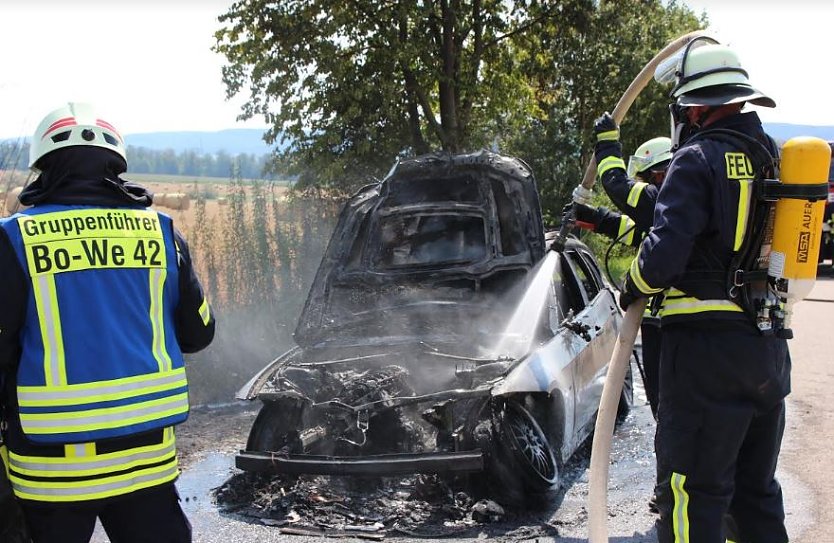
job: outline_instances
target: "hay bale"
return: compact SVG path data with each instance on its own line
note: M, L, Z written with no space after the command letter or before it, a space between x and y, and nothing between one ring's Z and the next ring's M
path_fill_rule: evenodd
M218 197L217 200L218 205L223 206L227 205L228 203L228 199L225 197Z
M190 205L190 199L188 195L183 193L171 193L166 195L165 202L166 207L175 210L185 210L189 209Z

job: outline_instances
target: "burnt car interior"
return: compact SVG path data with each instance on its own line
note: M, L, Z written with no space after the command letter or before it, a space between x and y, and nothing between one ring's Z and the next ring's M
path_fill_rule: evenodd
M237 466L247 471L290 474L353 475L392 475L423 472L465 477L473 473L488 475L474 478L507 503L528 503L559 486L559 467L590 433L608 360L621 316L589 250L573 239L561 253L545 258L547 245L535 181L523 161L486 152L465 155L436 154L399 162L383 182L363 188L346 203L309 293L294 336L297 346L267 365L237 396L242 399L260 399L264 404L251 430L246 449L236 457ZM544 262L553 259L520 330L507 327L523 305Z

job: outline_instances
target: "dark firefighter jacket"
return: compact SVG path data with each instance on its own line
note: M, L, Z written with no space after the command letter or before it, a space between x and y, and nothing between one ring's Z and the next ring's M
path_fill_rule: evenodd
M166 216L145 210L151 199L144 189L100 176L93 166L105 150L77 151L65 164L70 173L53 179L47 191L36 183L29 192L36 218L38 211L78 214L89 227L101 215L142 215L133 223L146 225L159 216L160 245L164 245L168 270L138 270L107 267L74 273L34 276L32 260L21 260L19 220L22 214L7 220L0 232L0 366L5 383L3 396L9 454L9 477L19 498L41 502L68 503L109 498L172 482L178 474L173 424L184 419L180 408L159 409L186 395L181 352L195 352L209 345L214 335L215 322L192 266L187 244ZM24 406L51 392L44 388L22 386L24 346L40 344L41 369L48 373L53 365L68 375L51 389L56 397L34 411L25 408L40 434L36 436L20 424ZM146 375L122 375L122 369L139 364L142 358L140 337L154 337L146 343L144 356L154 369ZM118 352L120 343L126 347L120 358L87 360L84 352ZM105 430L96 432L82 426L89 414L90 420L101 420ZM71 416L53 420L54 405L73 410ZM150 252L125 253L128 258L150 258ZM25 379L33 380L31 369L40 365L29 362ZM84 327L83 321L96 322L94 331ZM43 285L48 285L39 297L32 294ZM79 428L66 427L67 421L77 421ZM70 247L72 235L60 244ZM131 325L143 328L138 336ZM75 289L86 291L80 298ZM31 320L35 310L40 319Z
M595 156L597 163L597 175L606 193L615 205L625 213L620 214L602 207L598 210L600 217L595 231L630 246L639 247L643 239L652 226L656 201L659 190L656 185L628 178L625 164L621 156L621 145L619 141L602 140L595 145ZM644 324L657 324L657 318L653 311L654 303L650 303L647 307L644 316Z
M659 190L657 186L630 178L626 174L626 167L622 158L621 145L619 141L601 141L595 145L595 156L597 163L597 175L606 193L618 209L634 221L637 233L635 246L639 245L639 241L651 227L653 223L655 206Z
M699 138L697 132L675 152L656 203L653 228L645 237L630 268L627 287L631 292L651 295L669 287L660 313L663 323L683 320L722 319L741 320L747 318L740 307L728 299L727 275L733 257L742 245L753 195L753 166L744 149L719 139ZM754 138L771 148L770 138L764 133L758 116L753 112L736 114L722 119L707 127L735 130Z

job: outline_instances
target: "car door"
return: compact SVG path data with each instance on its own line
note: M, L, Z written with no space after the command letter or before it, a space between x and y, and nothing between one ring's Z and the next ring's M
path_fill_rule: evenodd
M584 307L577 313L573 323L567 323L586 341L572 366L575 395L574 424L577 442L581 441L592 429L595 414L598 408L606 375L608 363L616 341L617 327L616 317L618 313L611 293L606 289L600 273L591 256L582 250L573 250L564 252L564 257L568 266L576 279L576 285L583 297Z

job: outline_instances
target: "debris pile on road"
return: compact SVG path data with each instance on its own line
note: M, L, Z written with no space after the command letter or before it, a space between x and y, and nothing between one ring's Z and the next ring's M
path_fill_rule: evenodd
M279 527L282 533L304 535L319 535L381 539L389 532L421 537L440 537L459 534L485 523L503 521L508 515L501 506L490 500L475 501L467 492L454 490L445 480L433 475L420 475L402 478L384 478L362 479L324 476L272 477L249 473L235 475L214 491L215 500L224 512L252 517L267 525Z

